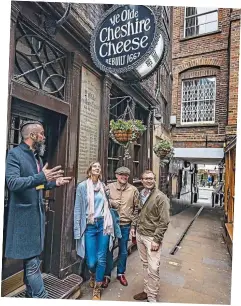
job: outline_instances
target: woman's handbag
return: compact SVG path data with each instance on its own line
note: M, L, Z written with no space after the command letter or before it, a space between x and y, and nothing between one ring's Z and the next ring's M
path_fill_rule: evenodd
M112 216L114 228L114 233L115 237L119 239L123 237L122 236L119 221L120 223L120 218L117 210L113 208L110 208L110 211Z
M122 236L120 226L120 219L119 214L117 210L111 207L109 199L109 192L108 187L107 189L104 183L103 184L103 185L106 197L108 201L108 205L112 216L114 228L114 232L115 238L119 238L118 239L122 238Z

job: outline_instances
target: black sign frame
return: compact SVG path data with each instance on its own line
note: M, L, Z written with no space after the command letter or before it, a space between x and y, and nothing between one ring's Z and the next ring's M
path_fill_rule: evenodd
M161 14L161 8L159 11L152 6L142 6L149 10L151 15L153 15L155 28L154 31L154 37L147 50L144 55L143 55L137 60L127 65L120 68L110 67L101 63L98 58L96 54L96 44L97 36L99 33L101 26L105 21L108 17L120 8L127 6L128 5L113 5L103 16L99 21L96 26L91 37L91 41L90 46L91 56L94 63L98 68L106 73L110 73L113 75L122 75L128 72L134 71L137 67L144 63L153 53L161 35L163 40L164 48L163 53L161 57L158 62L150 72L141 79L135 81L140 81L147 78L155 72L155 71L160 65L163 60L166 56L167 52L167 36L163 28L163 24Z

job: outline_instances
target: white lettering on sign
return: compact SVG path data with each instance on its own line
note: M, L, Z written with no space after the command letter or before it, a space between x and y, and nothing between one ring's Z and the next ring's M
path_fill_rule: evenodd
M115 27L117 28L107 27L103 28L100 32L99 37L100 41L103 42L114 40L121 38L132 36L138 34L140 34L145 31L149 31L151 27L149 18L142 20L137 20L134 24L130 21L120 27L120 26Z
M148 16L144 18L139 16L137 9L133 8L134 9L124 9L121 13L117 13L111 16L109 19L111 26L106 26L101 29L99 33L99 38L100 44L98 49L99 57L104 59L105 63L112 66L122 66L127 65L136 60L141 56L141 50L142 50L148 47L148 43L149 38L147 33L151 28L151 20Z

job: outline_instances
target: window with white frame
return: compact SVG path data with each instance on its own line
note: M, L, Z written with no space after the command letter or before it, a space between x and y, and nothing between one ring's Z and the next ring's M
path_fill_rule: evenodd
M182 85L182 99L181 122L182 124L199 123L215 123L215 113L216 91L216 77L203 77L205 78L191 79L187 80L183 80Z
M190 37L199 35L212 32L218 30L218 8L211 7L207 8L201 7L186 7L185 10L185 19L184 36L186 37Z

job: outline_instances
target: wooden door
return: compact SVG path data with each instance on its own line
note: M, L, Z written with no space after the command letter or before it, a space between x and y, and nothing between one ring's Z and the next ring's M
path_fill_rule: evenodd
M23 123L30 120L39 120L43 125L45 130L46 142L46 150L42 159L45 164L48 159L49 165L54 164L55 153L57 148L58 142L59 124L60 116L56 113L47 110L29 103L13 98L12 100L10 124L8 128L8 139L6 153L21 142L20 128ZM4 213L3 246L2 271L2 295L5 295L22 285L23 281L23 264L22 260L6 259L4 256L5 246L6 228L8 213L8 191L5 185ZM53 235L54 219L55 215L54 212L51 208L51 201L54 201L54 197L48 193L44 193L44 202L46 205L46 216L45 243L44 252L41 256L42 264L42 270L47 273L50 268L52 252L51 247L52 243L51 243Z

